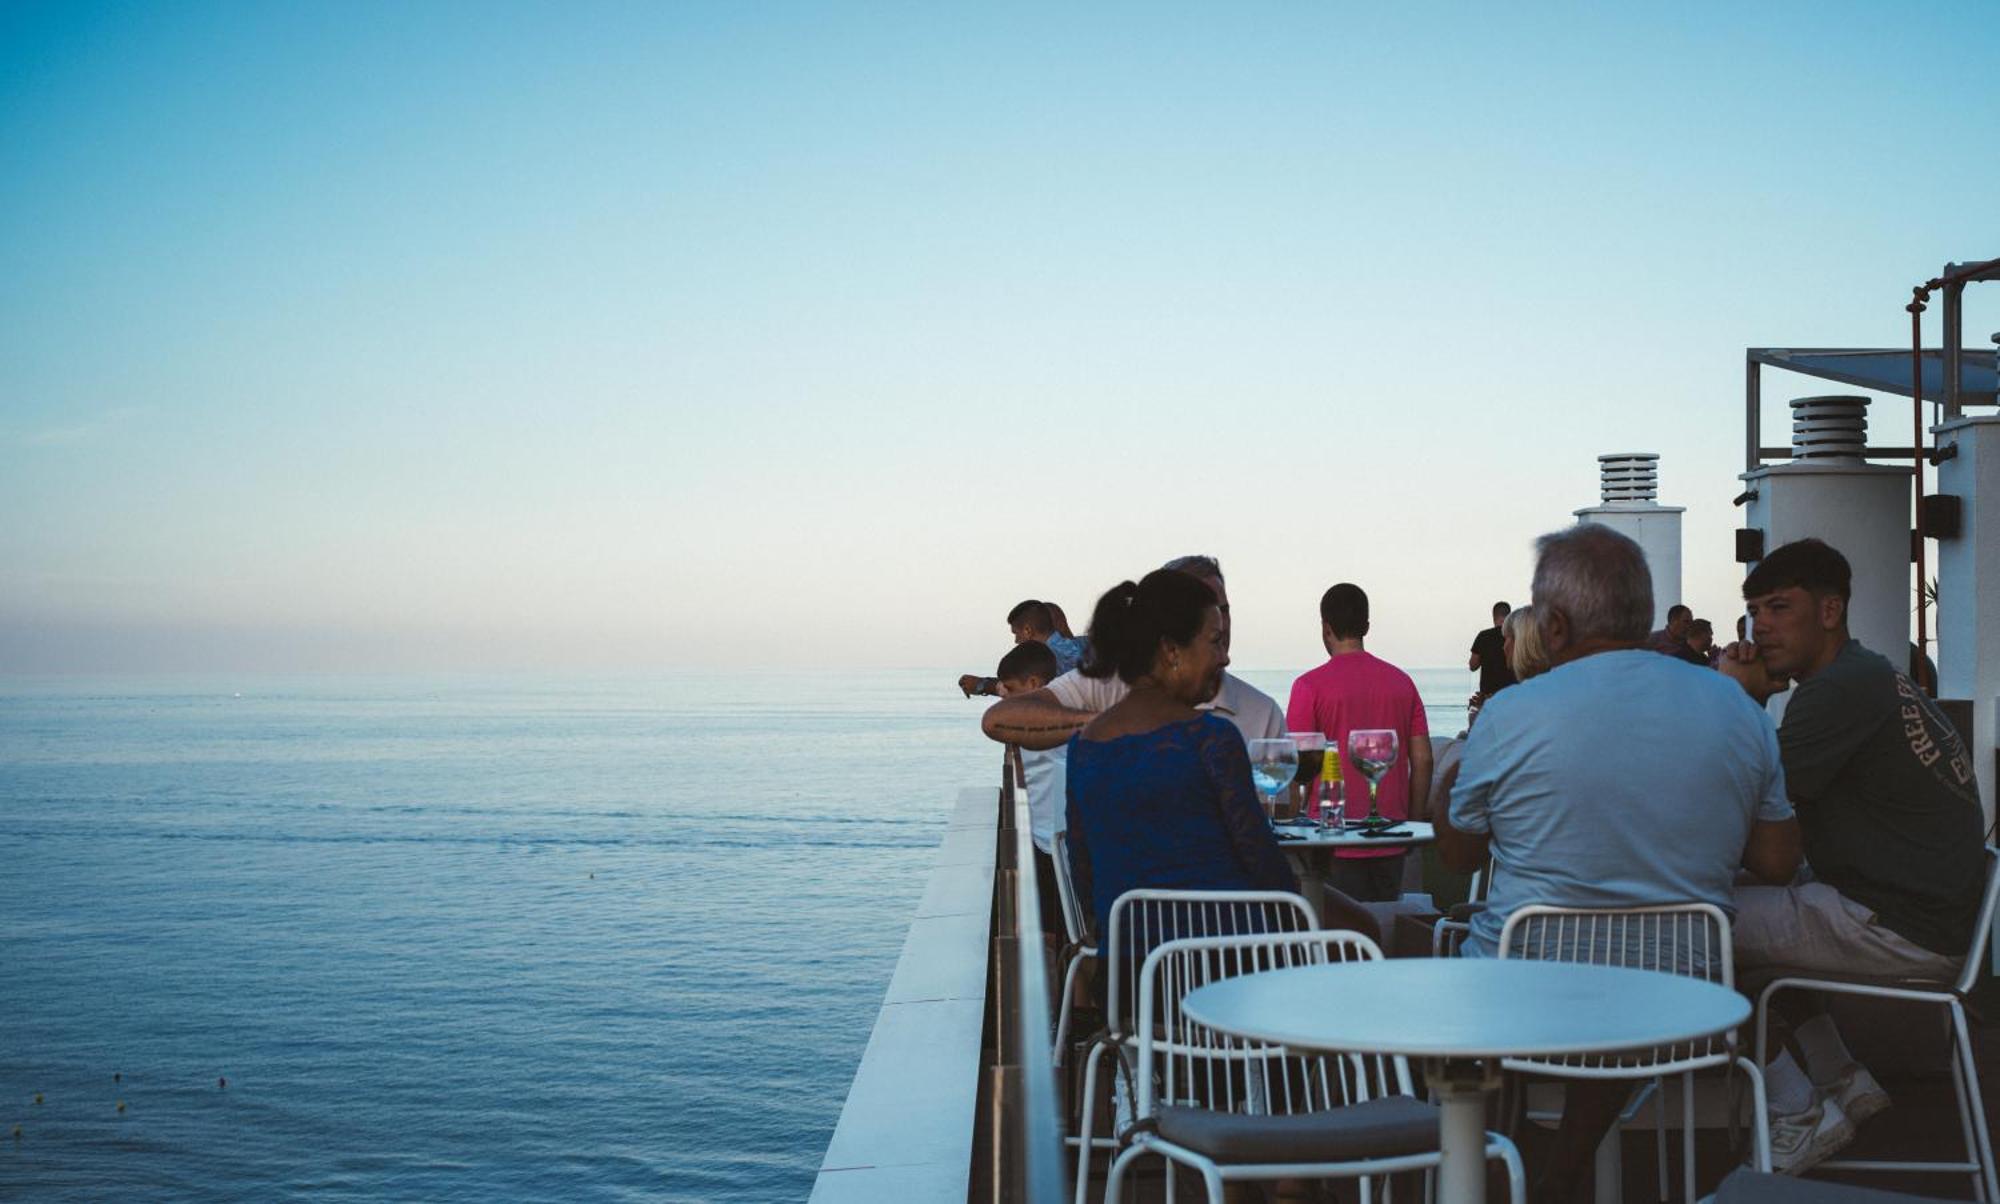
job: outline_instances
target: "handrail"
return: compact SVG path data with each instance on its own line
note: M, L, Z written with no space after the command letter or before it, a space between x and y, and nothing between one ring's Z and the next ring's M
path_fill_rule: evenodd
M1004 762L998 808L987 1025L969 1199L977 1204L1052 1204L1067 1199L1061 1106L1051 1052L1050 978L1034 874L1034 854L1023 771L1018 755L1010 746Z

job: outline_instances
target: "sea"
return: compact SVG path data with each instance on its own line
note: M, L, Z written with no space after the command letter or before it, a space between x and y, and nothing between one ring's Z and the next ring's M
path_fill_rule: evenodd
M808 1195L958 789L998 782L999 755L949 671L681 673L647 677L0 678L0 1200L799 1200ZM1462 728L1469 673L1415 672L1435 733ZM1248 671L1241 675L1283 700L1291 673Z

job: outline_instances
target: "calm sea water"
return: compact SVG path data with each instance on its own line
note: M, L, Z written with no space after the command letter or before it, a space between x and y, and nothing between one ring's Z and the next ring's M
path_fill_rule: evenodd
M943 672L708 674L656 679L0 680L0 1197L268 1199L798 1199L807 1194L923 885L941 819L958 788L997 779L997 754ZM1437 732L1462 722L1466 673L1419 673ZM1282 698L1288 673L1244 675Z

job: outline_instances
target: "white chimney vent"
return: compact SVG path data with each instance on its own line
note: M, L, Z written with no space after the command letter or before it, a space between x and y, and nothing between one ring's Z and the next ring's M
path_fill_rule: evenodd
M1653 453L1613 453L1599 456L1601 499L1604 505L1655 503L1657 496L1657 467L1659 456Z
M1644 554L1652 579L1655 605L1654 626L1664 626L1666 609L1681 601L1681 525L1684 507L1662 505L1657 501L1658 453L1627 453L1599 455L1601 503L1572 512L1578 521L1602 524L1636 541Z
M1793 456L1795 460L1860 461L1864 457L1867 441L1867 420L1869 400L1863 396L1833 395L1793 399Z

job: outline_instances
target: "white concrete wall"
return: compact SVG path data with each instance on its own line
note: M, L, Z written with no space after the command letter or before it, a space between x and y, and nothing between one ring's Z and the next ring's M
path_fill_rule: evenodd
M1577 521L1601 523L1633 539L1644 551L1653 585L1654 609L1653 630L1665 627L1667 610L1682 601L1682 516L1685 508L1642 503L1600 505L1574 511Z
M968 1194L978 1091L992 910L998 798L995 787L962 789L875 1024L810 1195L813 1204L891 1201L964 1201Z
M1853 582L1849 614L1849 632L1865 646L1884 655L1899 669L1906 666L1914 622L1910 551L1911 510L1909 469L1870 464L1797 462L1763 467L1742 476L1757 495L1747 504L1746 524L1765 533L1765 552L1799 539L1815 536L1842 552L1852 566Z
M1935 427L1938 447L1956 447L1956 455L1939 464L1936 491L1962 498L1963 526L1959 537L1939 541L1937 571L1940 593L1936 615L1940 697L1973 700L1974 718L1971 731L1961 733L1970 748L1988 824L1994 819L1996 800L1995 745L2000 733L2000 416L1987 415L1956 420Z

